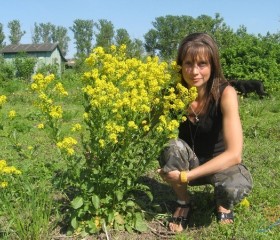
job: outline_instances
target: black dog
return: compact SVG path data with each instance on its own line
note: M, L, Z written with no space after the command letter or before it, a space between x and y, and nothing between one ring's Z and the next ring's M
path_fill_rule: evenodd
M261 99L265 96L269 95L265 92L263 83L259 80L229 80L229 82L240 94L245 96L246 98L247 96L247 94L250 93L254 92L258 94Z

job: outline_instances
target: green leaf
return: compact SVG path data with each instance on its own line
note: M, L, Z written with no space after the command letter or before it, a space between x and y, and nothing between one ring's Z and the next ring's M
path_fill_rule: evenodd
M98 232L98 228L96 226L94 221L92 220L88 221L87 222L88 226L90 230L89 231L90 233L94 233Z
M134 226L137 231L142 232L146 232L147 230L148 229L146 224L145 221L144 221L142 216L141 213L135 213L135 221Z
M123 193L119 191L116 191L115 194L117 198L118 201L121 201L123 198Z
M134 207L135 205L136 204L132 201L130 200L126 203L127 207Z
M76 217L74 217L71 221L71 226L75 229L79 228L78 227L78 223Z
M92 202L95 209L98 209L100 206L100 201L99 197L95 194L93 194L92 197Z
M130 225L126 224L125 227L126 231L129 233L133 233L132 227Z
M123 225L125 222L122 216L122 214L121 216L118 212L115 216L115 222L119 225Z
M112 222L114 217L114 213L111 211L110 211L107 216L107 220L109 224L110 223Z
M71 201L71 204L74 209L76 209L80 208L83 204L83 198L81 197L77 197Z
M149 191L144 192L146 193L149 198L150 201L153 201L153 194Z

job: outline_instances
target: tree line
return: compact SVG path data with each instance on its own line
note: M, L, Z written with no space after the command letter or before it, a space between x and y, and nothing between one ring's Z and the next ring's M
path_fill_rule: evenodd
M96 22L89 20L75 19L70 29L73 33L76 51L75 56L76 59L83 59L88 56L93 48L101 45L105 50L113 44L119 46L123 44L127 44L127 53L132 57L141 58L147 56L159 56L162 60L169 61L175 58L178 45L180 40L187 34L194 32L206 32L213 36L217 42L220 49L221 57L225 75L227 78L248 79L259 79L267 83L272 82L279 82L280 72L279 64L280 62L280 32L274 33L268 33L264 36L260 34L257 35L249 34L245 26L241 26L235 31L225 23L224 19L217 13L214 18L206 15L201 15L196 18L184 15L180 16L169 15L158 17L152 22L152 27L148 32L144 34L144 41L139 39L132 39L125 28L115 29L113 23L105 19L101 19ZM70 40L68 34L68 28L61 26L56 26L51 23L35 23L32 36L32 43L47 43L58 42L64 57L67 53ZM14 20L8 23L8 27L10 30L9 39L11 44L19 44L26 31L22 30L19 20ZM3 24L0 23L0 49L6 45L3 30Z

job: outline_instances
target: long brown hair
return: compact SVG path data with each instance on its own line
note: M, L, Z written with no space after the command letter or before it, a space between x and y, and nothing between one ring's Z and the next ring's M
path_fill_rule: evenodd
M195 33L185 36L180 44L178 49L177 60L177 64L182 67L183 61L185 59L186 55L190 55L194 60L198 55L202 53L207 55L211 68L211 75L206 87L206 95L205 104L207 108L211 99L213 99L217 104L220 97L219 87L222 83L227 82L223 74L220 62L219 50L217 45L213 38L209 35L205 33ZM185 83L181 72L182 84L188 88L186 81Z

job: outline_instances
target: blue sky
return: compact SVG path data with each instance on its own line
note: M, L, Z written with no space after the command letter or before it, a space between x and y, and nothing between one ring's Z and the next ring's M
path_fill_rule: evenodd
M75 53L74 43L72 32L69 28L76 19L91 20L96 22L100 19L105 19L111 21L116 29L121 28L125 28L129 33L131 38L138 38L143 40L143 35L152 28L152 23L156 17L171 15L179 16L184 15L195 17L205 14L214 18L216 13L220 13L226 24L235 30L242 24L246 27L248 33L265 35L268 31L271 33L276 33L280 31L280 0L176 0L81 0L5 0L1 2L0 23L3 24L6 37L5 41L9 44L7 23L15 19L20 21L22 29L27 32L22 39L22 43L31 43L32 29L34 29L34 23L51 23L57 26L62 26L68 28L68 34L71 39L69 46L68 58Z

